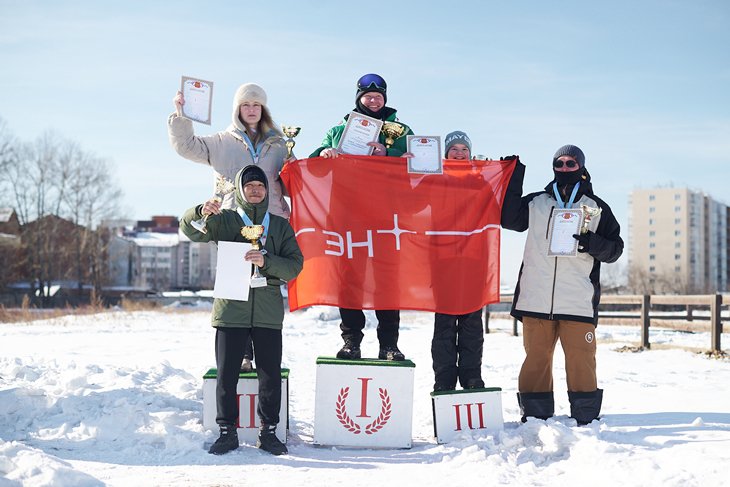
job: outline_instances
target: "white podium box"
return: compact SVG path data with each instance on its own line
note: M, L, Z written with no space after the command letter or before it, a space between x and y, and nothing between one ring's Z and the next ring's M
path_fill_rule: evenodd
M247 444L256 444L260 423L257 413L258 401L258 381L256 371L246 373L240 372L237 388L239 415L237 427L237 433L240 441ZM216 394L217 374L217 368L211 368L203 377L203 425L205 429L217 431L218 427L216 422L217 408ZM289 369L281 368L281 405L279 413L280 420L277 426L276 435L281 442L286 443L288 424L288 385Z
M411 361L391 361L370 359L356 360L343 360L319 356L317 360L315 414L313 443L318 445L383 448L410 448L412 443L413 388L415 364Z
M448 442L466 431L502 430L504 425L501 396L501 387L488 388L431 392L433 412L435 436L439 444Z

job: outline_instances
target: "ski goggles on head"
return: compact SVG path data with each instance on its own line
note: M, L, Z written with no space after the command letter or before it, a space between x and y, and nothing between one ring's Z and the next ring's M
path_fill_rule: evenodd
M374 91L387 91L387 84L384 79L380 76L376 74L370 74L365 74L358 80L357 85L358 90L363 91L369 90L374 88Z

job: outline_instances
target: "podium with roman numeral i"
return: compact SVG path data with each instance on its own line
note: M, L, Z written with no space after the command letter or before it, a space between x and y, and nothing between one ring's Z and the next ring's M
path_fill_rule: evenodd
M378 448L410 448L412 443L413 388L415 364L411 361L391 361L371 359L347 360L319 356L317 360L315 416L314 427L314 443L318 445Z
M438 443L446 443L466 432L480 432L488 430L503 430L503 417L501 397L501 388L497 387L486 388L435 392L431 392L434 423L434 432Z
M258 405L258 381L256 371L248 372L240 372L237 387L239 410L239 417L237 427L239 441L248 444L255 444L258 436L260 421L256 412ZM207 429L217 431L218 427L216 421L217 409L216 400L217 368L211 368L203 377L203 426ZM288 425L288 387L289 369L281 368L281 405L279 415L280 420L276 430L276 435L279 440L286 444Z

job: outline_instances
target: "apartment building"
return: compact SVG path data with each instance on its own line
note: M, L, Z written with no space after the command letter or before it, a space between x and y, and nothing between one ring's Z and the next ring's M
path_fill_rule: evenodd
M728 285L728 224L730 216L726 205L701 192L685 188L666 188L636 189L631 193L629 201L629 280L632 287L641 287L650 292L726 292Z

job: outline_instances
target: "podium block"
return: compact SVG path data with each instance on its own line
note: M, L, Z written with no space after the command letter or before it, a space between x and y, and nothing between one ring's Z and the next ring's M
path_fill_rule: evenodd
M409 360L399 362L373 359L345 360L319 356L317 360L314 436L313 443L319 445L384 448L410 448L412 440L413 390L415 364Z
M258 381L256 371L239 373L237 388L239 411L237 430L239 441L249 444L255 444L258 436L260 421L256 412L258 404ZM217 368L211 368L203 377L203 428L218 431L218 426L216 422L217 408L216 394L217 374ZM288 424L288 385L289 369L281 368L281 375L282 386L281 391L281 407L279 413L280 420L276 430L276 435L281 442L286 443Z
M475 431L498 430L503 429L503 417L500 387L477 389L431 392L434 423L434 433L439 444L449 442L460 434L466 431Z

